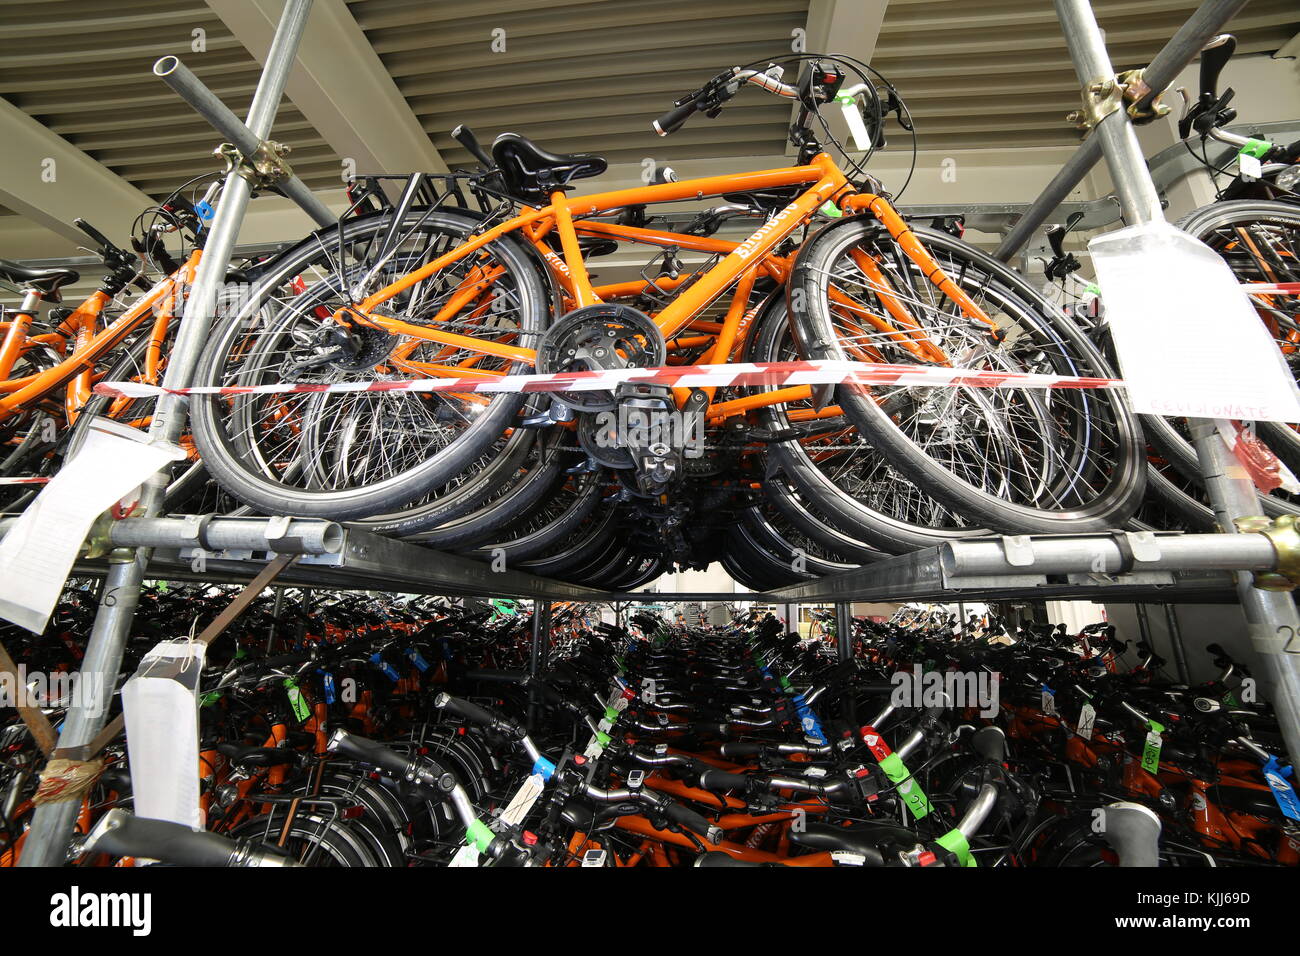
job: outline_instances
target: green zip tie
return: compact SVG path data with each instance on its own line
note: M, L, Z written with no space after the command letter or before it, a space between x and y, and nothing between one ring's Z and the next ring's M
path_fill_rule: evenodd
M954 828L937 839L937 844L955 854L963 867L978 867L977 863L970 851L969 844L963 833L958 828Z
M844 215L841 209L836 206L829 200L819 208L819 212L830 218L840 218Z
M607 747L611 740L610 735L601 731L596 731L595 736L597 741L602 748Z
M1250 138L1244 146L1239 150L1239 155L1249 155L1262 160L1273 147L1272 142Z
M933 809L928 799L905 765L901 757L896 753L892 753L878 763L887 776L896 786L915 819L921 819L928 815Z
M1141 763L1143 769L1153 774L1157 772L1159 764L1159 759L1162 747L1162 741L1158 736L1165 730L1164 726L1151 719L1149 723L1149 733L1145 740ZM1153 741L1149 735L1155 734L1157 738Z
M466 831L467 841L475 846L481 852L486 852L493 841L495 836L488 826L476 819L469 826Z
M291 708L296 718L300 722L306 721L311 715L311 711L301 691L293 678L287 678L284 682Z

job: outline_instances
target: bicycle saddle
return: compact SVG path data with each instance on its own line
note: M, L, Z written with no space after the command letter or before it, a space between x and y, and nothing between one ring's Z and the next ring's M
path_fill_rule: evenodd
M556 154L548 152L520 134L508 132L499 135L493 142L492 155L510 193L526 200L537 200L543 205L548 204L550 192L567 185L570 181L597 176L607 171L607 160L597 156L584 154Z
M16 285L29 287L41 292L51 303L62 300L57 291L63 286L77 281L80 277L78 272L70 269L52 268L31 268L6 260L0 259L0 274Z

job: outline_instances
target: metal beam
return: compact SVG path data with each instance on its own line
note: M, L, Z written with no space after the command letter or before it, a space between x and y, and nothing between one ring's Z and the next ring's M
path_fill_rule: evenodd
M357 174L388 172L446 172L448 168L343 0L316 0L298 55L298 61L285 93L342 160L353 159ZM269 43L282 4L281 0L206 0L212 10L259 62L264 62Z
M149 197L91 157L6 100L0 98L0 167L5 173L0 178L0 202L13 211L65 238L82 243L88 242L87 237L72 225L73 219L93 213L93 221L111 236L153 202Z

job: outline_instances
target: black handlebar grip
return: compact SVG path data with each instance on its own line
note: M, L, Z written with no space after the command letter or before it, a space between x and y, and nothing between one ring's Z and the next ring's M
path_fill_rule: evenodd
M118 247L85 220L77 217L74 221L74 225L82 231L101 247L116 251Z
M1064 241L1067 231L1063 225L1055 224L1048 227L1045 232L1048 241L1053 253L1056 258L1064 258Z
M673 802L666 807L665 816L673 823L691 831L702 837L708 842L715 845L721 841L722 835L721 829L697 812L679 803Z
M1104 807L1104 837L1119 857L1121 867L1156 867L1159 863L1159 838L1162 825L1154 812L1139 804L1127 802L1120 802Z
M1005 735L1001 728L994 726L985 726L974 733L971 739L971 745L974 750L987 761L1000 764L1005 760L1007 751Z
M465 679L472 681L495 681L513 683L524 682L527 678L527 672L523 670L473 669L469 669L464 672Z
M124 811L103 822L103 827L87 845L87 851L107 853L116 856L131 856L155 859L171 864L184 866L223 867L229 865L237 849L235 842L221 835L204 831L195 831L186 826L173 822L136 817Z
M461 123L452 130L451 135L477 159L486 166L490 168L494 166L494 162L478 141L472 130Z
M652 123L652 127L659 136L666 136L680 129L687 119L697 111L699 107L698 95L695 95L685 103L668 111Z
M513 729L513 724L505 718L487 709L444 693L439 693L434 701L436 707L471 722L493 729Z
M766 743L752 742L734 742L724 743L720 749L722 756L729 758L757 756L765 752L771 745Z
M406 757L375 741L362 737L352 735L340 728L333 733L327 745L327 750L372 765L398 777L405 775L410 762Z
M700 774L700 787L707 790L742 790L747 789L750 781L749 775L738 774L716 769L709 769Z
M1236 46L1236 38L1230 34L1223 34L1214 38L1201 53L1200 62L1200 94L1212 101L1216 99L1218 82L1223 69L1234 53Z
M1280 163L1293 164L1300 160L1300 140L1297 140L1284 148L1279 159Z

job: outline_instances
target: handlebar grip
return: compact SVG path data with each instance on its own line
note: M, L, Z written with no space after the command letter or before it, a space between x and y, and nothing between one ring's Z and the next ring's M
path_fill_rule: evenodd
M1056 258L1064 258L1064 241L1067 231L1063 225L1055 224L1048 227L1045 233L1051 249Z
M1297 140L1284 148L1280 157L1279 161L1288 164L1293 164L1300 160L1300 140Z
M1007 751L1005 733L998 727L989 725L978 730L971 737L971 746L977 753L987 761L1000 764L1005 760Z
M517 731L517 727L509 720L487 709L441 692L435 697L434 705L440 709L462 718L467 721L497 730Z
M751 742L733 742L725 743L721 746L720 751L723 757L730 758L756 756L762 754L771 745L766 743L749 741Z
M674 802L668 805L665 811L665 815L670 821L703 837L707 842L715 845L722 841L722 830L697 812L681 804Z
M652 127L659 136L666 136L680 129L689 117L699 110L699 94L694 94L687 102L668 111L652 123Z
M385 746L367 738L351 735L340 727L332 734L327 745L327 750L377 767L395 776L404 776L410 763L407 758Z
M106 853L116 856L133 856L160 860L167 863L184 866L223 867L231 864L239 845L224 836L204 831L195 831L186 826L174 822L136 817L118 807L106 814L93 830L85 845L85 852Z
M77 217L74 221L74 225L82 231L101 247L114 251L119 251L117 246L85 220Z
M714 769L709 769L700 774L700 786L707 790L743 790L748 788L750 781L749 775L740 774Z
M1200 92L1202 96L1212 100L1216 99L1218 82L1223 69L1234 53L1236 46L1236 38L1230 34L1223 34L1212 39L1202 51L1200 59Z
M459 142L477 159L487 167L492 169L494 162L483 148L470 128L462 124L455 127L451 132L451 136Z
M511 683L518 683L525 682L528 676L526 671L522 670L474 669L467 669L464 674L465 679L471 681L493 681Z
M1159 839L1162 824L1153 811L1139 804L1128 802L1119 802L1104 807L1104 837L1119 857L1121 867L1157 867L1159 860Z

